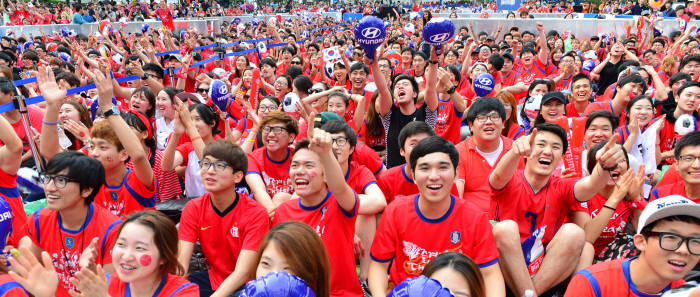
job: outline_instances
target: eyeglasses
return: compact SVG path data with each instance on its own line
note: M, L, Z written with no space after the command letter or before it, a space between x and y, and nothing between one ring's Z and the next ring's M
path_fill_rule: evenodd
M208 171L213 165L214 167L215 172L220 172L224 171L227 167L231 167L227 162L223 161L218 161L214 162L206 160L203 160L199 161L200 168L205 171Z
M391 65L383 64L378 64L378 65L380 69L385 68L391 68Z
M332 141L335 144L340 147L344 147L348 142L348 138L346 137L344 137L340 136L342 137L333 138Z
M501 120L501 116L497 113L492 113L485 115L483 114L477 115L475 119L476 119L477 122L482 123L486 122L487 119L493 121L491 122L496 122Z
M285 127L279 126L266 126L262 127L262 132L266 134L272 133L277 134L279 134L286 130Z
M700 156L688 155L682 155L684 156L680 156L679 161L680 159L681 163L689 164L694 162L696 159L700 159Z
M291 61L291 63L289 64L296 65L294 64L299 65L303 64L299 61Z
M258 110L261 111L273 111L277 109L278 107L274 105L259 105Z
M197 88L196 91L198 93L208 93L208 89L204 88Z
M66 185L68 182L72 182L76 180L74 179L64 175L52 175L44 173L39 174L39 180L45 185L47 185L53 180L55 186L59 189L63 189Z
M320 93L324 91L325 90L321 89L315 88L317 89L311 89L309 90L309 94L311 94Z
M689 253L693 255L700 255L700 237L687 237L677 234L669 232L660 232L650 231L645 234L648 236L658 236L661 249L668 251L675 251L685 242Z

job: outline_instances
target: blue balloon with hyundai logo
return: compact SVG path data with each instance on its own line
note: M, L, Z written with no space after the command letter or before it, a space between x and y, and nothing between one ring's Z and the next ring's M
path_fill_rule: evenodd
M209 93L208 94L211 99L221 111L226 111L229 102L232 97L230 93L226 84L222 81L217 79L212 81L210 85Z
M382 44L386 37L386 28L384 22L380 19L374 16L367 16L362 18L355 28L354 32L356 40L365 51L366 55L370 60L374 60L376 48Z
M482 73L473 81L473 86L475 93L478 97L485 97L494 90L495 82L494 77L488 73Z
M142 26L141 30L143 34L144 33L145 34L148 30L149 29L149 25L145 23Z
M422 275L414 278L408 278L393 288L387 297L451 297L455 296L450 292L450 290L442 286L437 280Z
M441 18L433 18L426 24L423 30L423 37L426 42L434 46L436 51L437 56L442 54L442 46L448 42L455 34L455 27L453 23L449 19Z
M248 282L240 294L241 297L315 297L313 290L300 278L282 271L280 272L272 272L260 278Z

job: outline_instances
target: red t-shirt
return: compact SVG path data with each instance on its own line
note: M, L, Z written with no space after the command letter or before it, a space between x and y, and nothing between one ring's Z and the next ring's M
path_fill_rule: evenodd
M214 208L211 199L211 193L205 193L204 195L187 202L182 212L178 233L180 240L194 243L200 241L202 250L210 267L208 272L212 287L215 291L227 277L235 270L237 260L241 250L247 250L256 251L260 242L271 226L266 210L256 202L243 194L239 194L229 208L221 211Z
M674 183L664 185L655 187L649 194L649 201L651 201L668 196L673 195L680 195L697 203L700 202L700 199L693 199L688 197L685 190L685 181L681 180Z
M76 289L68 280L79 271L78 261L83 251L90 243L93 238L99 237L98 248L98 256L96 260L96 264L104 265L113 262L110 252L115 242L121 220L101 207L95 207L91 203L84 225L78 230L68 230L63 228L59 212L44 208L36 211L28 219L25 229L35 245L39 247L50 255L58 277L57 297L69 297L68 289Z
M94 199L94 203L108 210L113 214L117 216L124 217L133 212L147 210L154 210L156 202L155 191L156 179L150 189L142 183L131 169L127 169L127 172L121 184L115 186L111 186L106 183L104 184Z
M373 184L377 184L375 177L371 171L365 166L360 164L355 161L349 163L348 171L345 176L345 180L355 193L362 194L364 193L367 187Z
M44 115L43 110L31 105L27 107L31 127L35 129L35 130L41 134L42 122ZM30 150L29 142L23 125L23 122L20 118L20 120L12 124L11 125L17 135L21 140L23 144L23 151L25 152ZM0 145L4 144L1 140Z
M391 203L397 196L412 196L419 193L417 186L411 178L406 173L405 168L408 164L403 164L403 165L390 168L379 176L378 183L383 192L388 204ZM451 190L452 195L458 196L457 186L454 183Z
M502 136L503 149L492 167L487 161L477 150L473 137L471 137L459 143L456 147L459 154L459 162L457 170L457 178L464 181L464 193L463 198L469 201L481 211L488 213L490 208L491 198L491 188L488 183L489 176L504 154L511 149L513 141L507 138ZM520 168L525 163L520 160Z
M386 148L386 143L385 132L383 128L379 130L381 130L381 136L377 137L369 136L367 133L367 126L366 121L364 121L360 130L357 134L358 141L362 141L368 146L373 148L377 147Z
M21 238L26 235L25 230L23 227L27 221L27 217L23 205L23 201L16 184L17 175L10 175L0 169L0 199L4 199L8 204L12 213L12 230L7 244L17 247Z
M464 113L456 110L454 103L448 97L447 101L438 100L437 117L435 127L434 127L436 134L455 144L460 143L460 135L461 121Z
M616 236L616 234L625 231L630 218L633 214L633 210L642 210L647 203L623 200L624 201L619 202L613 214L597 240L593 243L595 250L595 255L599 255ZM587 212L590 216L592 220L598 215L606 202L607 202L608 198L603 196L598 192L592 199L586 202L582 202L577 205L579 208L575 210Z
M617 259L596 264L588 267L578 272L573 276L565 293L564 297L616 297L621 296L640 297L658 296L662 295L651 295L640 292L632 281L630 274L630 261L635 259ZM661 293L665 292L671 289L686 284L683 279L670 283Z
M287 201L278 207L273 218L273 226L286 221L294 220L304 222L313 228L320 236L326 248L330 262L331 274L330 286L331 290L331 296L348 296L359 297L364 295L357 277L353 245L355 230L355 222L359 205L359 200L355 194L355 207L351 212L347 212L341 208L333 194L329 190L326 198L316 206L305 206L301 204L301 199Z
M0 274L0 297L28 297L30 296L24 288L18 283L8 274Z
M248 154L248 160L249 162L247 174L255 174L260 175L266 186L268 195L271 197L280 192L292 194L294 190L291 179L289 175L289 168L291 160L291 149L288 148L287 158L280 162L272 161L267 153L267 149L262 147Z
M182 192L177 174L174 169L169 171L163 171L161 165L163 155L163 151L157 150L154 159L154 163L152 167L154 177L157 182L156 187L156 200L159 202L178 197ZM126 164L126 168L133 169L133 164L131 160ZM149 152L149 159L151 156Z
M525 178L524 171L518 170L503 189L494 189L491 185L492 191L492 200L490 212L490 218L496 221L511 220L518 222L523 252L531 275L535 274L539 268L546 247L566 219L568 211L571 205L578 202L574 195L574 186L577 179L562 179L557 176L552 175L546 185L537 193L533 192L532 188Z
M375 151L366 144L359 143L355 146L355 150L352 156L352 160L357 162L359 165L363 165L369 169L373 174L377 174L384 168L384 164L379 156L376 151Z
M605 110L610 111L613 115L617 115L617 114L613 107L612 100L608 100L606 101L596 101L589 104L584 111L584 115L587 116L592 112L596 110ZM618 126L622 126L626 125L625 117L626 113L624 110L620 112L619 117L620 122Z
M546 78L552 73L554 69L554 65L551 63L543 64L536 55L533 60L535 60L529 69L522 64L518 65L517 71L518 73L517 77L516 82L523 82L527 85L530 85L536 79L541 79Z
M168 274L162 278L161 282L152 296L155 297L199 297L199 290L198 285L190 282L186 279L184 277L171 274ZM131 296L131 293L129 283L122 282L116 274L108 274L108 292L109 296L114 297Z
M371 249L370 257L375 261L384 263L393 261L390 270L390 281L397 284L409 277L416 277L420 275L425 265L438 255L444 252L456 252L464 254L471 258L482 268L497 264L499 255L492 232L492 228L487 219L485 213L475 209L467 202L452 196L449 210L442 217L435 219L425 218L418 207L419 195L398 198L386 208L379 223Z

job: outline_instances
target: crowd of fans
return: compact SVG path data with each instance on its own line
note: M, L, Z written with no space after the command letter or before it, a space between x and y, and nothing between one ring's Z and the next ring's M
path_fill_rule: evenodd
M199 1L182 5L102 3L46 6L30 2L6 3L4 23L14 25L100 22L100 35L72 34L68 31L37 36L5 35L0 43L0 143L0 296L247 296L299 282L317 296L638 296L660 295L693 278L700 255L700 99L700 41L695 24L674 32L655 31L657 21L644 2L605 2L599 6L583 3L585 12L640 14L637 27L587 37L549 29L535 19L528 28L498 26L492 32L474 31L474 23L456 29L455 36L439 48L423 41L423 30L434 12L458 12L452 8L414 4L409 13L397 11L386 22L386 38L372 56L353 35L356 22L343 23L315 12L334 10L372 14L377 6L265 7L259 14L291 9L292 18L272 17L252 22L223 22L219 34L174 26L173 21L185 17L241 15L246 8ZM541 3L532 0L508 17L526 17L533 12L572 12L572 3ZM165 30L144 26L142 32L125 33L117 21L159 18ZM689 20L695 16L693 1L672 10L676 18ZM402 295L422 283L446 292ZM24 207L36 199L46 206L29 214ZM170 217L163 215L164 204L181 211ZM18 102L39 98L41 102L24 107ZM482 9L498 10L494 2Z

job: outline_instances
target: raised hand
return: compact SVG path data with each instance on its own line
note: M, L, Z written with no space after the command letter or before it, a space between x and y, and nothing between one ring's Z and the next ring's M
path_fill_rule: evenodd
M308 137L311 141L310 150L311 150L320 155L330 152L332 148L333 140L331 134L319 128L314 128L312 133L313 135ZM313 127L312 122L310 126Z
M113 105L112 98L114 95L112 81L110 77L105 76L105 74L99 71L93 73L91 70L85 70L86 74L93 79L98 91L98 103L101 109L104 110L110 109Z
M617 145L617 139L619 138L619 134L616 132L610 139L603 148L598 151L596 155L596 159L601 166L606 170L612 170L618 166L618 164L625 162L625 158L624 153L621 148L621 146Z
M70 119L67 119L67 120L63 122L62 127L69 132L75 136L75 137L83 142L86 142L89 138L89 128L88 128L81 122L77 122Z
M634 180L634 175L633 170L629 169L623 173L617 182L616 186L611 195L609 199L613 200L616 206L621 201L627 197L629 191L633 184Z
M53 105L58 107L63 104L64 99L66 98L67 90L60 88L57 83L52 69L47 66L40 68L37 74L37 82L40 90L47 104Z
M88 269L83 269L76 273L70 280L80 292L80 293L74 290L69 290L69 294L73 297L109 297L107 290L107 279L101 265L96 265L96 273Z
M56 290L58 283L58 278L51 259L48 253L44 251L41 255L42 259L41 263L37 260L33 253L26 247L22 247L19 254L9 259L12 271L9 272L12 278L19 283L29 292L36 297L48 297L55 296Z
M514 141L512 145L512 151L521 157L529 157L532 152L532 146L534 143L535 136L537 133L537 129L534 129L528 137L521 137Z
M646 180L645 169L646 169L645 165L640 165L637 172L636 176L632 180L632 182L628 190L628 198L632 201L638 201L642 200L643 186Z

